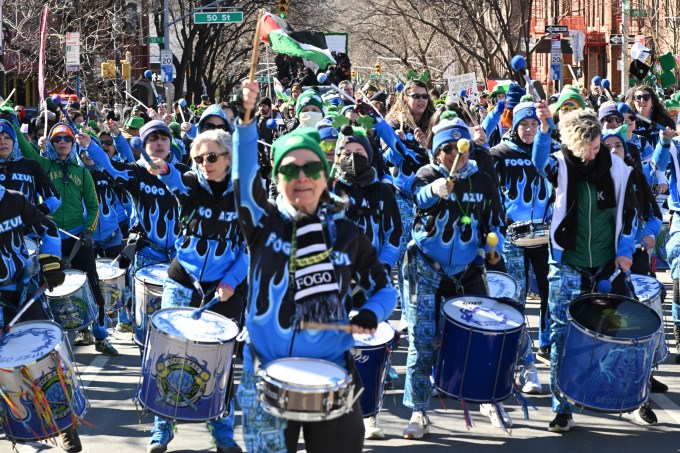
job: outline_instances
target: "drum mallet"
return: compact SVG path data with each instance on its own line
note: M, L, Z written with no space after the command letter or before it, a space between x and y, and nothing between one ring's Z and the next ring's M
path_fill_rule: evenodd
M489 253L492 259L493 258L494 258L496 254L496 250L495 249L498 244L499 240L498 236L495 232L491 232L487 234L487 243L490 247Z
M16 315L5 327L2 333L2 338L5 335L20 318L31 306L47 289L47 284L43 284L33 296L19 311Z
M140 105L148 110L150 108L142 102L131 94L129 92L125 91L125 94L129 97L135 101Z
M145 150L141 138L137 137L132 137L130 141L131 147L139 152L152 169L158 169L158 168L148 155Z
M450 182L454 181L454 177L459 159L461 155L469 151L470 147L470 142L468 139L462 138L457 141L456 147L458 151L452 167L450 171L448 181Z
M616 107L618 112L625 116L626 115L634 115L638 119L647 123L659 130L664 132L665 128L664 127L654 122L648 118L639 114L633 110L627 104L623 102L619 102Z
M458 94L461 100L461 106L473 124L475 126L479 126L479 124L475 117L472 114L468 107L466 100L467 94L466 90L462 89L463 90L460 90Z
M59 108L61 112L64 117L68 122L74 133L76 134L80 133L78 128L66 110L62 107L62 98L58 95L53 95L51 98L52 102Z
M201 317L203 312L210 308L217 303L220 302L221 298L220 296L216 296L210 301L201 307L197 309L196 309L192 312L191 317L194 320L199 320Z
M313 322L300 322L300 330L307 330L311 329L316 330L338 330L343 331L347 333L352 333L352 329L351 325L347 324L336 324Z
M532 81L526 70L526 58L520 55L517 55L511 58L511 65L513 69L522 75L533 97L535 102L541 102L542 100L537 90L534 86Z
M611 293L612 289L612 283L614 279L616 279L621 272L621 268L617 268L614 272L608 279L604 279L599 281L597 285L597 289L599 293L603 293L606 294Z
M614 97L612 92L611 91L611 82L607 79L603 79L601 83L602 88L608 93L611 100L614 100Z
M330 83L330 87L334 89L340 95L348 100L353 104L356 103L354 102L356 101L343 91L336 85L334 83ZM328 78L327 74L323 73L319 73L317 77L317 81L321 84L325 84Z
M157 107L160 107L161 103L161 98L158 93L156 88L155 83L153 80L153 73L151 70L147 69L144 73L145 78L149 80L157 102Z
M184 114L183 109L186 105L186 100L182 98L178 102L180 113L182 120L183 123L187 122L186 121Z
M59 231L67 236L68 236L79 241L81 238L75 235L74 235L63 229L59 228Z

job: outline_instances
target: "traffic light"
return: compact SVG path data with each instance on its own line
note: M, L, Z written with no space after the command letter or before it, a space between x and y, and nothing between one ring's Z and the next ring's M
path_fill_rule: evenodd
M352 69L351 72L351 79L355 80L356 78L357 80L357 75L358 75L356 70Z
M126 60L122 60L121 63L121 75L123 79L129 79L131 75L131 69L130 64L131 63Z
M108 60L106 61L101 63L101 74L102 78L107 79L115 79L115 60Z
M278 16L284 19L288 18L287 17L288 11L288 0L279 0L278 3Z
M382 71L381 62L380 64L379 62L375 64L375 74L378 75L382 75Z

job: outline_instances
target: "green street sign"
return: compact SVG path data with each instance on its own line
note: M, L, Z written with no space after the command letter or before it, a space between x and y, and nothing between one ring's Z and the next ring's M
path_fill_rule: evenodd
M229 12L222 12L200 13L193 13L193 19L195 24L209 24L232 23L243 23L243 11L231 11Z
M370 79L381 79L382 77L382 75L375 74L371 74L370 77Z
M631 18L638 17L646 17L649 15L648 14L647 10L641 9L630 9L629 11L629 15Z
M146 38L146 43L150 44L155 43L160 44L164 43L164 37L154 37L150 36Z
M260 83L273 83L274 81L274 77L260 76L256 76L256 81Z

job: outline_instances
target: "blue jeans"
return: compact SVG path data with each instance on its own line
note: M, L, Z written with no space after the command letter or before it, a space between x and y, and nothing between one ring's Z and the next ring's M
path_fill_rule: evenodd
M675 214L673 217L668 240L666 244L666 250L667 258L671 271L671 275L673 279L680 279L680 215ZM674 294L672 306L672 311L673 321L675 326L680 326L680 304L675 303L676 298Z
M400 245L399 256L397 262L398 288L403 288L404 282L404 277L402 268L407 247L411 240L413 223L415 215L414 212L414 203L411 201L398 194L395 197L398 207L402 223L402 235L400 241ZM401 315L402 319L406 319L407 304L403 298L401 300Z

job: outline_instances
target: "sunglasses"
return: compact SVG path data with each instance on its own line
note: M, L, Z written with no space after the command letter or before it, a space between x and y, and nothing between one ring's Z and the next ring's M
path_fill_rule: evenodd
M457 146L451 142L440 147L440 150L446 154L452 154L450 153L458 152Z
M107 140L102 140L101 143L104 146L110 146L114 144L113 140L109 140L111 139Z
M635 95L634 97L635 101L642 101L640 100L649 101L651 98L651 94L647 93L640 95Z
M417 94L409 94L405 95L408 96L415 100L423 99L424 100L429 100L430 96L429 94L419 94L415 93Z
M226 152L224 153L219 153L221 154L214 153L210 153L204 156L202 155L196 156L192 158L196 164L200 165L204 163L204 159L211 163L216 163L219 157L223 156L229 153Z
M59 143L63 141L64 142L69 143L73 142L73 138L67 135L57 135L51 139L52 143Z
M279 167L278 172L283 175L286 183L298 178L301 170L308 177L315 180L319 179L324 168L322 162L318 161L311 161L313 162L308 162L302 166L291 164L284 165Z
M202 129L205 131L208 131L216 129L220 129L226 131L228 131L228 125L226 124L218 125L211 123L207 123L207 122L202 125Z
M335 147L335 143L329 141L323 140L325 141L321 141L320 146L322 150L326 153L334 149Z
M560 111L569 112L579 109L579 107L575 106L563 106L559 109Z
M623 118L620 117L615 115L610 115L603 118L604 122L614 122L618 124L622 124L623 122Z

